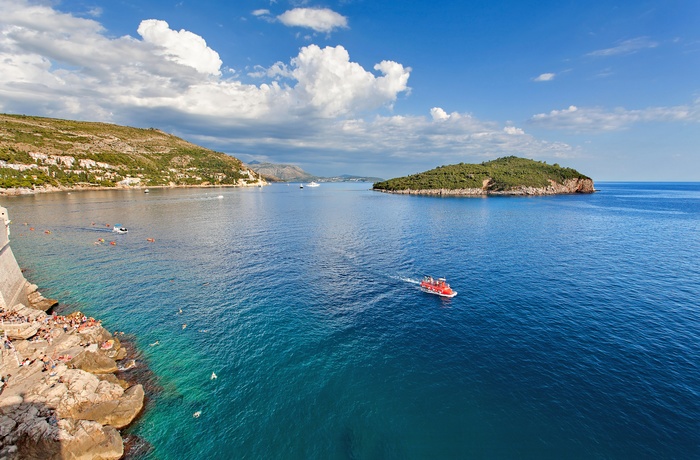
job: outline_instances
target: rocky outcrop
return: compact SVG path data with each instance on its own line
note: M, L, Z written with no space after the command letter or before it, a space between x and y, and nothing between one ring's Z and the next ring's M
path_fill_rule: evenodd
M3 331L0 355L0 459L119 459L125 452L119 429L131 423L143 409L144 391L141 385L131 385L112 374L118 370L117 361L127 358L127 353L116 336L105 330L99 322L76 311L69 316L47 315L43 310L49 299L44 299L34 285L27 284L22 275L22 283L26 283L27 298L41 309L32 308L22 303L0 305L0 317ZM12 283L0 282L0 290L4 298L10 298L5 289L15 288L14 279ZM0 278L17 275L19 268L0 271ZM16 260L7 258L6 265L16 265Z
M29 307L38 310L45 312L54 307L58 305L58 301L54 299L50 299L46 298L38 291L38 285L26 282L26 288L28 303Z
M3 378L0 400L0 458L119 458L123 453L123 447L118 430L130 424L143 409L144 391L141 385L130 386L112 374L117 371L117 362L106 353L125 353L119 342L96 321L78 313L68 317L55 315L49 316L42 312L33 319L17 313L27 313L28 309L21 305L12 310L0 312L4 323L29 324L37 332L28 340L20 339L10 340L1 351L0 374Z
M546 187L525 187L527 186L516 187L506 190L494 190L490 188L492 182L485 180L483 188L451 189L397 190L398 191L380 190L388 193L414 195L460 196L484 196L495 195L518 196L554 195L561 194L595 193L594 182L590 179L573 179L567 180L562 184L550 180L550 185Z

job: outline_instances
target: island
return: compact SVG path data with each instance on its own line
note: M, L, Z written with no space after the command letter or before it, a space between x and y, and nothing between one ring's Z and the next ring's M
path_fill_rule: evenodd
M0 348L0 459L60 459L67 458L120 459L124 454L124 443L119 431L131 423L143 410L145 393L142 385L128 382L118 373L136 365L115 333L108 332L99 321L77 311L65 316L46 312L57 305L57 301L44 298L36 286L25 280L9 245L9 219L6 208L0 207L0 327L3 344Z
M391 179L373 184L374 190L390 193L403 194L455 196L522 195L545 195L587 193L595 192L593 180L573 169L543 162L513 156L509 156L478 164L461 164L443 166L413 175Z

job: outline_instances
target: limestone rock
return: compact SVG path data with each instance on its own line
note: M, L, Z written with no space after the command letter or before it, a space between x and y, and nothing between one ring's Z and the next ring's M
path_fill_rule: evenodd
M125 391L121 398L104 402L90 406L79 412L74 413L75 418L86 420L92 420L104 425L109 425L118 428L123 428L133 421L142 409L144 400L144 392L141 384L132 387Z
M99 352L93 352L85 351L72 359L71 364L75 367L91 373L100 374L113 373L117 371L117 365L115 360Z
M39 326L35 324L29 323L23 323L15 324L5 323L2 327L6 334L8 338L12 340L17 339L26 339L33 336L38 332Z
M35 438L32 433L25 433L17 443L18 451L21 455L14 458L31 459L57 459L104 460L119 459L123 454L123 446L121 438L116 429L108 426L103 427L96 422L81 420L76 421L68 419L59 421L57 427L53 427L52 436Z
M127 356L127 352L125 348L120 348L117 350L111 350L106 353L107 356L117 361L123 360Z

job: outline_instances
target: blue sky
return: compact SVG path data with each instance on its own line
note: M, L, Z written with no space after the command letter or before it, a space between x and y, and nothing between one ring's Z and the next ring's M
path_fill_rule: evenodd
M597 180L649 180L700 181L700 1L692 0L641 1L411 1L393 2L354 0L323 2L254 1L70 0L62 1L0 0L0 112L117 123L141 127L155 127L241 159L296 164L315 175L356 174L390 178L458 162L477 163L510 154L573 167Z

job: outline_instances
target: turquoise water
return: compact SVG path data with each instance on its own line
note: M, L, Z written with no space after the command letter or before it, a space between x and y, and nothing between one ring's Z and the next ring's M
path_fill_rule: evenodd
M700 184L600 183L595 195L545 197L449 198L386 195L368 190L371 184L326 184L314 189L280 185L251 189L191 189L82 192L3 198L12 219L12 248L27 277L67 310L76 309L102 319L106 327L132 335L155 377L146 414L129 430L151 446L138 451L135 457L152 459L215 458L383 459L458 458L498 459L586 458L625 459L700 458ZM423 274L445 276L459 295L448 300L420 292L416 283ZM118 222L129 228L128 235L114 235L107 225Z

